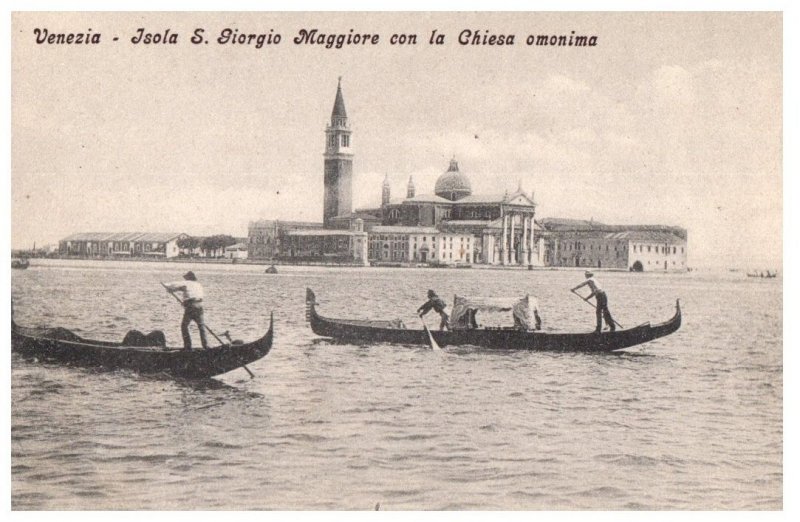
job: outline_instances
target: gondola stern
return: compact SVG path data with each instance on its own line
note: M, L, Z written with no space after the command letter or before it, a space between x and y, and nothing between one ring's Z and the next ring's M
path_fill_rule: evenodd
M270 321L269 328L266 335L265 344L265 354L268 353L272 349L274 337L274 311L270 311Z
M316 301L315 293L309 288L307 288L306 297L306 320L313 325L314 322L313 319L317 314L315 309Z
M676 310L673 317L662 323L652 326L651 330L654 334L654 338L662 337L670 334L680 329L682 321L682 314L680 304L680 299L676 299Z

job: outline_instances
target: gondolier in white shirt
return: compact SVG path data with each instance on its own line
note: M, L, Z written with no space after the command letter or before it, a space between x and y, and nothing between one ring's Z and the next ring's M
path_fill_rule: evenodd
M203 313L203 301L204 293L202 285L198 282L194 273L190 271L183 275L184 280L176 282L170 283L164 285L169 293L174 293L180 291L184 295L181 300L184 307L184 315L181 324L181 332L183 337L184 349L192 350L192 342L188 327L190 322L194 321L197 324L200 334L201 343L204 349L208 348Z
M596 299L596 333L600 332L602 328L602 321L604 319L610 331L616 330L615 322L612 317L608 308L608 301L606 293L591 271L585 271L586 280L572 289L575 292L584 286L588 286L591 290L591 294L586 299L593 297Z

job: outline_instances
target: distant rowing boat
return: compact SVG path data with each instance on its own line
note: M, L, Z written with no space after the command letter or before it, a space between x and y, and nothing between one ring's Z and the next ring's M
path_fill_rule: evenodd
M749 272L747 273L747 277L756 278L774 278L777 276L777 272L765 271L767 272Z
M642 344L678 331L681 325L681 309L678 299L674 316L665 322L653 325L646 323L632 328L598 333L549 333L511 328L481 328L434 331L430 332L439 346L470 345L493 349L512 350L589 352L609 352ZM406 329L400 321L381 321L325 318L317 313L315 293L307 288L306 303L306 316L314 333L321 336L359 344L376 344L387 343L413 345L427 345L430 341L425 329Z

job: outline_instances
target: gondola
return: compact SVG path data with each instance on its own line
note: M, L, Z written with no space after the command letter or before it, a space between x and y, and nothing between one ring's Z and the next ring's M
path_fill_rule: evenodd
M203 379L222 374L251 363L266 356L272 347L273 337L273 318L271 313L269 329L263 337L250 343L243 343L236 341L229 345L222 345L205 349L184 350L165 346L163 333L156 331L146 336L138 332L130 332L121 343L85 339L64 328L31 328L18 326L12 319L12 351L26 358L75 366L130 370L145 374L162 374L185 379Z
M27 269L30 265L30 261L26 258L22 258L24 259L16 259L11 261L11 268L14 269Z
M646 323L632 328L598 333L554 333L507 328L479 328L430 331L438 346L450 346L469 345L488 349L573 352L610 352L642 344L670 334L678 330L681 324L681 309L678 299L674 316L665 322L653 325ZM332 319L317 314L315 293L307 288L306 301L306 316L313 332L320 336L358 344L374 344L389 343L411 345L428 345L430 341L425 329L408 329L399 321L383 321Z

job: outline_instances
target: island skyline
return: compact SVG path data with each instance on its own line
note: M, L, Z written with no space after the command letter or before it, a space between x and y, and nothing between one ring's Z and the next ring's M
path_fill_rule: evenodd
M323 133L336 80L341 75L354 134L353 207L375 206L385 177L398 194L411 175L420 193L428 193L454 155L479 193L522 189L536 194L537 216L593 220L609 224L652 224L681 226L689 230L690 266L782 266L782 122L781 17L774 13L490 13L429 14L341 13L157 14L15 13L12 18L12 249L52 243L74 232L143 230L245 236L248 222L260 219L321 221ZM592 50L530 48L518 40L513 47L462 46L455 42L459 28L503 27L495 33L529 34L534 26L552 32L571 27L599 36ZM76 48L36 44L33 28L80 27L132 37L138 27L169 27L180 37L177 45L160 47L106 42ZM293 28L316 26L345 32L365 26L386 38L375 48L310 49L288 45ZM263 47L193 46L188 41L194 28L238 27L245 32L280 27L285 35L281 44ZM389 37L403 26L422 35L416 46L389 46ZM451 40L440 49L426 42L433 28ZM754 22L772 39L742 40Z

